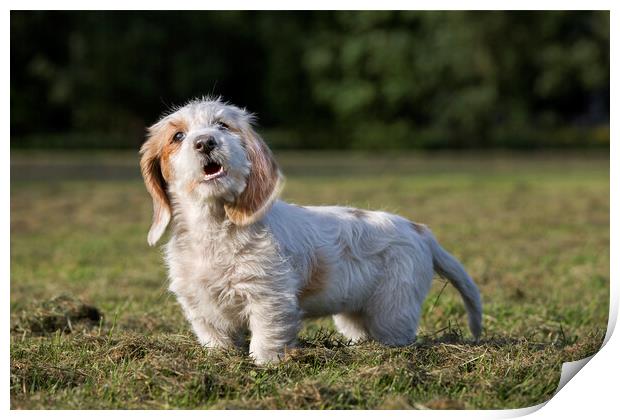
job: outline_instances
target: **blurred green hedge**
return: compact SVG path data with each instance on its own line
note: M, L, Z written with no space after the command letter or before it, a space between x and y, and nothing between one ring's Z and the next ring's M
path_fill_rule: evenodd
M144 127L154 122L167 107L201 95L215 94L258 114L259 128L275 148L334 149L452 148L609 147L609 13L588 11L568 12L401 12L379 11L349 12L37 12L13 11L11 15L11 146L15 148L137 148L144 138Z

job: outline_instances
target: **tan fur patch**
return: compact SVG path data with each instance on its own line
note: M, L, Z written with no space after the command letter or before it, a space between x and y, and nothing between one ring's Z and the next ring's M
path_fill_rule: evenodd
M172 174L169 161L171 156L179 149L182 143L173 140L173 136L178 132L185 132L187 128L183 121L171 121L161 125L157 124L149 128L149 137L142 147L143 159L147 151L150 158L155 158L159 160L159 166L164 180L169 181Z
M319 294L327 287L328 279L328 271L327 266L323 258L318 255L315 261L311 268L311 271L308 282L299 292L298 296L301 301L308 297Z
M170 163L170 157L175 153L176 153L181 146L182 142L173 140L173 136L178 132L186 132L186 125L182 122L173 122L168 124L165 128L160 130L158 134L161 137L159 141L162 145L161 148L160 163L163 177L168 182L173 178L172 169Z
M200 184L200 182L195 180L191 180L193 181L188 182L188 185L186 186L186 190L189 194L190 193L196 189Z
M276 198L280 187L282 178L276 162L270 150L260 137L252 129L243 132L246 149L251 166L246 188L234 203L225 205L225 210L228 217L233 223L242 226L250 224L262 216Z
M351 209L349 209L348 212L353 216L357 218L363 218L367 216L367 211L355 208Z
M413 229L419 234L424 234L427 229L426 225L420 224L413 222L410 223Z

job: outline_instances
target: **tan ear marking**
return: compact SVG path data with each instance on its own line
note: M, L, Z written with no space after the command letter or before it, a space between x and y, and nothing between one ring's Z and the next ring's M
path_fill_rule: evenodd
M166 190L166 180L169 180L171 176L169 164L169 157L179 146L170 142L169 139L179 127L170 123L162 127L157 124L149 128L149 136L147 140L141 148L140 153L142 155L140 163L141 171L147 190L151 196L153 201L153 219L151 227L148 234L147 240L150 246L154 246L163 234L171 218L171 208L169 199Z
M253 223L262 217L276 199L282 187L282 176L270 150L264 141L250 128L242 131L248 156L251 166L245 189L233 203L225 205L225 210L228 217L235 225L245 226Z

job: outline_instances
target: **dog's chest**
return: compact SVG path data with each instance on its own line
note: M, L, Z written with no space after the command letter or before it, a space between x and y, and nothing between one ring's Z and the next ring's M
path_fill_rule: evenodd
M169 267L170 283L170 290L180 298L197 306L214 305L223 310L240 311L246 304L257 282L269 269L268 261L273 261L274 244L263 235L238 238L227 236L215 236L201 240L193 240L184 237L173 238L166 250L166 259Z

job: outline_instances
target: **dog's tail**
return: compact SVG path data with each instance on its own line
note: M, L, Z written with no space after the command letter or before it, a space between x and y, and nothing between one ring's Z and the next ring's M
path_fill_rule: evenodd
M441 276L447 279L459 292L463 300L468 314L470 331L477 340L480 336L482 327L482 306L481 299L478 288L458 260L442 248L428 228L425 233L428 236L432 254L434 270Z

